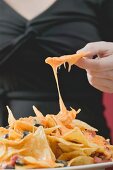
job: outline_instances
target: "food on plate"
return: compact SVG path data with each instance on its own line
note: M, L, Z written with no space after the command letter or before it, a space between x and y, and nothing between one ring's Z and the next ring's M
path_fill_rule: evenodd
M9 124L7 128L0 127L0 169L32 169L61 167L82 165L98 163L107 162L113 161L113 147L108 140L103 137L98 135L98 130L95 128L80 120L76 119L77 115L80 111L80 109L76 110L73 108L67 109L63 102L60 92L57 75L57 67L60 65L55 65L56 60L52 60L52 62L48 63L52 66L54 73L58 89L60 110L58 114L48 114L45 116L33 105L33 109L36 116L32 117L33 116L22 118L16 120L12 112L8 106L7 107L9 113L8 122ZM85 56L85 54L79 54L79 58ZM63 59L63 63L68 60L64 57L66 60ZM74 65L77 61L74 60ZM46 62L49 60L47 58Z

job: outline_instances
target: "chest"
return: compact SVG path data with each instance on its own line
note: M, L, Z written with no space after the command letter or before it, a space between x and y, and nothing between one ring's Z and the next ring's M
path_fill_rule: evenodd
M4 0L7 5L8 5L14 10L22 16L28 20L31 20L42 13L43 12L47 10L51 5L53 5L56 0L48 0L50 1L46 0L23 0L25 1L21 0Z

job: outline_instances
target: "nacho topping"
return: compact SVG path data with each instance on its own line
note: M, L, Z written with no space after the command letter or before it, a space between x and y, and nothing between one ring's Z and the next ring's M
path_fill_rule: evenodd
M59 98L60 111L57 115L49 114L45 116L34 106L33 107L34 113L37 115L33 117L32 116L18 119L18 120L15 119L12 112L8 106L7 107L9 114L8 120L9 126L5 128L0 127L0 169L32 169L62 167L69 166L73 166L97 163L104 162L113 161L113 145L110 145L109 140L97 134L98 130L95 128L80 120L76 119L77 115L80 111L80 109L76 110L73 108L67 109L63 102L60 92L57 75L57 67L66 62L69 62L70 65L74 64L82 57L86 54L75 54L77 55L59 57L60 59L56 58L50 59L45 60L52 66L56 81L58 90Z
M32 124L27 121L21 118L15 121L12 127L6 129L1 127L0 146L0 164L1 168L11 168L15 169L22 168L51 168L56 167L73 166L89 164L103 162L112 161L113 157L113 146L109 144L108 140L103 137L96 134L97 131L98 130L82 122L77 119L77 124L75 120L77 111L73 110L69 111L67 109L67 117L63 119L63 113L60 112L56 115L47 115L43 118L44 120L44 125L41 121L41 126L36 127L34 123ZM9 113L9 119L11 120L12 115ZM36 118L37 117L30 117L30 120ZM3 134L9 137L4 138ZM68 126L66 125L68 121ZM45 126L46 123L46 128Z

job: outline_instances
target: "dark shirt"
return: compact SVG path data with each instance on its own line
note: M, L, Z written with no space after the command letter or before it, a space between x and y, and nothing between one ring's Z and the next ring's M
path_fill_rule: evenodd
M104 30L108 30L105 28L103 29L101 24L105 24L108 20L104 22L104 16L109 18L109 23L113 20L112 16L107 14L111 12L107 9L105 10L106 2L108 2L108 9L109 7L109 3L113 2L110 0L104 0L106 1L98 0L59 0L54 3L51 7L41 14L30 21L28 21L14 10L2 0L0 2L0 85L1 91L5 94L12 92L27 92L34 92L36 95L41 97L42 101L57 101L58 98L56 84L52 71L49 65L45 64L45 58L49 56L59 56L65 54L69 54L76 53L77 50L81 48L89 42L104 40L106 37L110 37L110 41L113 35L109 36L106 32L104 35ZM102 93L98 91L89 85L86 75L85 71L73 66L71 71L69 74L62 66L58 73L59 79L59 83L63 100L67 103L67 107L72 106L75 108L82 107L82 112L79 117L93 125L95 124L95 119L101 119L101 122L105 128L105 123L102 114L103 110L102 99ZM100 128L100 124L95 127ZM48 112L47 107L45 112ZM111 27L109 28L113 27L113 21ZM96 114L98 118L95 118ZM106 10L108 12L106 15ZM39 108L43 110L45 109Z

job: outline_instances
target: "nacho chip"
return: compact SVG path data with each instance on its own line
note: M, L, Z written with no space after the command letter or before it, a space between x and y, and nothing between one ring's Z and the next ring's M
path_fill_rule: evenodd
M58 144L58 142L57 137L48 135L47 137L49 144L49 145L52 150L54 154L56 159L62 154L62 151Z
M65 152L60 155L58 159L60 160L64 160L69 161L74 158L78 156L82 156L81 155L85 156L85 153L81 150L75 150L71 152Z
M46 128L47 123L45 118L41 112L34 106L33 105L33 109L37 117L38 121L38 123L39 123L45 126Z
M19 132L28 131L33 132L38 128L34 126L28 122L17 120L14 125L14 130Z
M72 122L74 126L78 127L82 130L86 130L85 129L97 132L99 131L95 128L80 120L76 119L75 118Z
M15 130L11 129L10 128L8 135L8 139L12 140L16 140L21 139L23 135L21 134L23 133L17 133Z
M0 162L5 154L6 154L7 150L6 145L2 142L0 140Z
M0 127L0 137L5 137L3 136L9 133L9 129L5 129L7 128Z
M57 134L56 130L57 130L62 126L58 125L50 128L45 128L44 130L46 135L49 135L55 133L55 135L57 135L56 132Z
M58 68L56 67L62 66L60 65L67 63L65 62L69 63L69 72L70 70L71 65L76 64L76 63L79 59L88 55L89 53L88 51L87 53L85 52L86 53L82 52L78 54L66 55L59 57L50 57L46 58L45 62L53 67Z
M13 115L12 112L8 106L6 106L9 114L8 120L9 126L10 127L12 128L13 127L16 120Z
M55 167L55 165L56 163L48 159L49 160L42 159L38 160L30 156L25 156L23 160L25 164L29 166L30 164L32 168L32 166L33 164L36 169L36 167L43 168L48 168Z
M77 114L80 112L80 109L77 111L70 107L72 109L67 110L63 102L60 92L57 76L57 67L65 62L69 62L69 71L72 64L76 64L77 60L86 55L87 54L75 54L77 55L65 56L59 58L50 58L45 61L52 65L56 80L58 91L59 97L60 111L57 115L51 114L53 115L47 115L44 117L42 113L33 105L33 109L36 115L34 118L33 116L22 118L16 120L8 106L7 107L9 114L8 123L9 121L9 128L7 129L0 126L0 168L5 168L28 169L51 168L69 166L75 166L96 163L104 162L109 161L113 161L113 146L103 137L96 134L97 130L86 123L82 121L76 119Z
M74 129L64 135L63 137L65 140L72 141L78 143L86 145L84 146L89 146L89 143L87 139L78 127L75 127Z
M68 166L75 166L80 165L93 164L94 163L94 159L92 157L88 156L79 156L75 158L73 158L70 162L69 160Z

